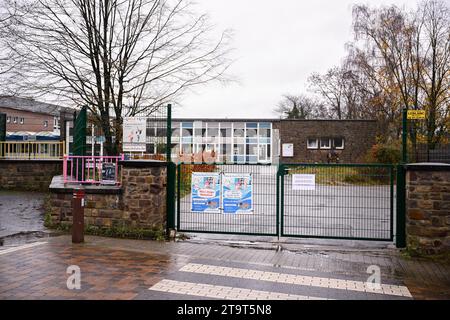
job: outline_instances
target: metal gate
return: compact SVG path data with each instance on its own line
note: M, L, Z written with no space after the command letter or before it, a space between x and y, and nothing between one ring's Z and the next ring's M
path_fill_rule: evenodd
M177 164L177 211L176 222L177 230L181 232L217 233L243 235L253 235L364 240L393 241L395 208L394 201L395 166L389 165L367 164L283 164L277 165L229 164ZM215 212L197 212L193 210L192 194L192 174L201 172L225 174L229 173L244 174L251 174L253 211L249 213L227 213L223 206L223 194L221 189L220 204Z
M280 193L281 197L280 209L281 213L281 236L298 237L343 239L393 241L394 201L394 169L393 165L347 164L296 164L292 165L281 165L280 171L281 183Z
M274 236L278 235L279 215L278 216L277 166L273 165L231 164L178 164L177 169L177 230L184 232L194 232L251 235L261 235ZM193 212L191 192L192 184L192 172L216 172L222 174L230 173L251 174L252 180L253 212L246 214L226 214L222 205L220 203L218 212Z

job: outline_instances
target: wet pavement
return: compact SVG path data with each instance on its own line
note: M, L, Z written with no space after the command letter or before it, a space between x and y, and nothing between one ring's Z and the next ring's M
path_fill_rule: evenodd
M11 245L35 240L47 236L50 231L44 225L44 208L43 208L45 193L29 192L0 191L0 240L5 245Z
M72 244L69 234L18 246L0 247L0 299L192 299L237 299L241 300L304 299L450 299L450 265L434 261L405 258L397 249L366 247L356 244L352 247L317 244L240 242L230 241L201 241L199 237L193 241L167 242L128 240L88 236L83 244ZM67 286L68 277L67 268L74 265L80 268L80 289L70 290ZM375 288L366 284L374 269L379 268L381 284Z

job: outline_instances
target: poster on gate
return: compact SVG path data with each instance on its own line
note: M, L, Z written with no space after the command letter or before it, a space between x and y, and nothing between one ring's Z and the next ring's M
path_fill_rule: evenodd
M211 172L207 173L203 172L193 172L191 178L191 212L220 212L220 173Z
M238 174L224 173L222 179L222 203L223 213L228 214L251 213L253 212L253 205L252 174Z

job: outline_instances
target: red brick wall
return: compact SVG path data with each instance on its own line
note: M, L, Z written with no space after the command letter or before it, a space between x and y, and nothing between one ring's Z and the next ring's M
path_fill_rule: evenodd
M50 115L25 111L6 108L0 106L0 113L6 113L7 117L10 117L10 122L6 124L6 130L11 132L24 131L30 131L34 132L45 131L53 131L53 127L54 117ZM18 117L16 125L13 122L14 117ZM24 118L24 124L20 124L20 118ZM48 121L48 125L46 128L44 125L44 121Z

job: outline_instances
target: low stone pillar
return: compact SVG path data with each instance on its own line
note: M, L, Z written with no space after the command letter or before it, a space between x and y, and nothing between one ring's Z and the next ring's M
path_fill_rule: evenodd
M408 249L415 251L421 254L437 254L450 253L450 164L442 164L424 163L422 164L413 164L407 165L406 184L406 225L407 245Z
M130 161L121 161L122 169L122 192L124 207L124 218L130 222L132 226L138 226L142 228L151 228L164 227L166 223L166 195L167 173L167 162L148 160L132 160Z

